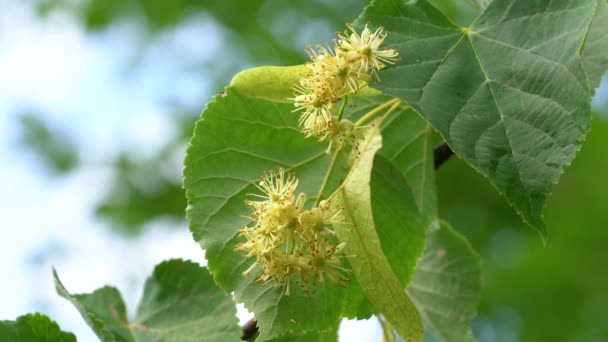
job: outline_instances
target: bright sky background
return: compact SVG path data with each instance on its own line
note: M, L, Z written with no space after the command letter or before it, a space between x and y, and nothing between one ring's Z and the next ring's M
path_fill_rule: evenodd
M0 231L0 277L2 284L0 295L0 320L13 320L24 313L38 311L47 314L65 330L75 333L81 342L98 340L71 304L56 294L51 275L51 266L55 267L68 290L73 293L90 292L107 284L115 286L121 291L132 315L145 279L160 261L172 258L186 258L204 264L204 254L192 239L186 226L176 229L163 229L167 222L157 222L140 237L126 240L114 234L94 218L93 208L104 194L113 173L101 163L122 150L136 151L138 156L152 155L176 133L169 116L168 102L172 100L194 107L203 107L211 93L207 80L193 78L182 66L192 60L210 60L220 47L221 32L211 19L193 21L163 35L145 49L141 64L132 70L133 46L138 39L138 28L118 25L101 34L85 34L73 18L57 14L41 21L24 2L0 0L0 166L0 204L3 226ZM36 157L16 144L19 137L18 113L33 109L54 127L76 140L83 165L75 172L59 177L48 175ZM351 341L376 341L379 331L377 322L346 323L345 327L350 333L345 339ZM175 181L180 181L182 156L177 156L175 168ZM244 321L250 316L241 309L238 316ZM179 99L167 97L178 93Z
M51 275L51 267L55 266L68 290L74 293L90 292L106 284L114 285L120 289L132 314L145 280L156 264L166 259L180 257L204 263L204 254L193 241L186 226L177 229L165 230L166 222L157 222L139 238L125 240L104 227L93 215L94 206L104 194L112 175L111 169L101 164L123 149L136 151L138 156L152 155L176 133L169 116L168 102L175 100L192 107L202 108L212 92L206 79L195 78L182 67L192 61L211 60L221 47L222 33L210 18L199 18L163 35L143 52L142 63L132 70L133 48L140 34L135 26L119 25L102 34L84 34L75 20L66 16L54 15L44 21L36 17L27 5L19 1L0 0L0 210L3 226L0 231L0 277L2 284L0 295L0 320L11 320L28 312L38 311L48 314L65 330L74 332L81 341L95 341L96 338L70 303L56 295ZM30 108L41 114L54 126L76 140L83 166L75 172L58 178L44 172L39 161L17 145L19 128L17 114ZM343 341L378 341L379 328L375 320L362 324L349 322L341 328ZM175 180L180 182L182 155L176 157ZM596 100L597 105L608 105L605 81L604 90ZM240 318L245 321L248 316L241 311ZM179 98L169 98L177 93Z

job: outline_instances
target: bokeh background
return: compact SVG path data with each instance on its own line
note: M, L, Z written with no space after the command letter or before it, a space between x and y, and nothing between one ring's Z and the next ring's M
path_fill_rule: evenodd
M75 332L81 341L97 340L71 304L55 295L50 268L55 265L65 285L73 292L88 292L109 283L120 288L132 314L145 279L155 264L167 258L182 257L204 263L204 255L189 234L184 216L185 200L181 185L181 170L186 144L202 108L239 70L258 65L290 65L305 62L305 45L327 42L362 10L366 0L225 0L0 0L0 320L11 320L26 312L39 311L50 315L63 329ZM608 154L608 85L606 80L594 99L595 114L586 144L553 191L545 216L551 235L544 246L538 234L525 225L485 179L454 157L438 171L441 215L466 235L483 259L484 283L483 299L472 328L479 341L608 341ZM347 321L341 328L342 341L378 341L381 334L375 321L360 324ZM466 0L434 0L435 4L458 23L466 25L477 12ZM248 314L240 309L240 318L246 321Z

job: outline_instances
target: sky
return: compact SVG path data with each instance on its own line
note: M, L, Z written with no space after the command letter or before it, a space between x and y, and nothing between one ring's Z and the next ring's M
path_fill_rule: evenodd
M84 34L75 21L66 16L56 15L41 22L25 4L0 2L0 153L0 205L4 226L0 232L0 276L3 280L3 289L0 293L0 319L13 319L22 314L33 311L45 312L58 322L63 329L74 332L83 342L96 340L72 305L56 295L51 275L51 266L55 267L67 288L72 292L89 292L106 284L115 285L122 291L129 308L134 309L144 281L157 263L170 258L186 258L204 264L204 254L192 239L186 226L179 229L164 229L166 222L157 222L140 237L126 240L105 227L93 215L94 206L104 195L113 171L101 163L122 149L134 150L143 157L154 153L176 133L168 114L167 86L179 87L182 102L194 101L194 94L207 93L209 85L203 80L187 79L178 69L177 63L153 45L144 57L141 67L126 78L124 72L132 58L129 47L137 38L129 27L116 27L106 33L94 36ZM52 125L76 141L83 164L76 172L59 177L48 174L32 154L18 145L18 113L32 109ZM185 44L184 37L198 30L214 30L203 25L199 27L185 27L160 40L170 39L175 47ZM175 165L175 180L180 181L181 165ZM162 63L164 67L151 69L154 63Z
M107 284L119 287L132 314L136 305L145 279L160 261L172 258L189 259L205 265L204 254L193 240L185 225L176 229L165 229L171 222L155 222L139 237L126 239L114 233L93 215L94 207L105 194L112 176L112 169L103 163L123 150L136 151L138 157L153 155L178 132L170 117L172 101L196 108L202 108L213 92L209 82L188 72L188 66L199 61L214 62L213 58L222 47L222 31L211 18L195 18L157 38L140 51L132 48L142 39L137 27L119 23L103 33L84 33L75 19L57 13L42 21L25 2L0 0L0 166L0 204L3 226L0 230L0 277L3 281L0 293L0 320L11 320L28 312L38 311L48 314L65 330L74 332L81 341L95 341L95 337L72 305L55 294L50 268L55 267L68 290L74 293L90 292ZM52 126L76 141L82 165L74 172L61 176L50 175L35 156L18 144L19 134L18 114L33 110ZM378 324L373 320L365 323L345 322L341 328L342 339L349 341L377 341L379 332ZM608 106L608 84L606 80L595 101L596 106ZM180 183L183 151L176 151L173 179ZM241 307L238 317L244 322L251 316ZM134 69L132 64L134 59L140 61Z
M13 320L24 313L40 311L55 319L62 329L75 333L80 341L96 341L95 336L71 304L56 294L50 271L55 267L64 285L73 293L91 292L107 284L115 286L121 291L132 315L145 280L157 263L172 258L190 259L204 265L204 253L193 240L186 226L175 229L165 229L170 222L155 222L139 237L126 239L115 234L94 217L94 207L105 194L112 176L112 169L103 163L123 150L136 151L138 158L152 155L177 133L169 114L171 101L201 109L212 92L209 83L188 73L187 65L195 61L210 61L221 46L222 33L211 18L196 18L159 37L140 52L132 48L139 40L137 27L119 24L102 33L85 33L74 19L66 15L54 14L45 19L38 18L25 2L0 0L0 145L0 204L3 226L0 232L0 276L3 280L0 295L0 320ZM82 164L75 172L60 176L49 174L35 155L19 144L19 114L33 111L52 127L75 141ZM378 324L373 320L368 322L344 322L341 335L347 340L375 341L379 332ZM178 151L173 168L176 183L180 181L183 151ZM239 317L242 323L252 316L239 306ZM132 66L133 59L138 58L137 68ZM204 44L200 44L200 37L206 37Z

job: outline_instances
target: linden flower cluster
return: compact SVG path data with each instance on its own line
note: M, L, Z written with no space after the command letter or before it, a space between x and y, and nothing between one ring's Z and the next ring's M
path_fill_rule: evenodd
M341 223L343 219L340 208L332 208L328 201L321 201L319 205L309 210L303 209L306 197L302 192L295 198L295 190L299 181L292 175L286 175L284 170L280 169L278 173L271 171L263 176L260 182L256 185L263 194L248 194L253 200L246 200L245 204L252 210L252 224L241 229L239 235L245 237L246 241L238 244L234 250L246 252L245 258L255 257L256 261L244 272L245 276L256 268L261 271L256 280L264 285L274 280L278 286L286 285L286 294L288 294L292 274L297 274L304 288L309 282L316 285L316 280L323 281L323 275L338 283L343 283L348 279L341 274L349 272L342 267L340 254L345 244L335 244L333 225Z
M336 112L335 105L345 96L357 93L362 81L368 81L387 64L393 64L399 54L393 49L381 49L380 46L387 36L382 27L373 32L366 25L360 36L351 25L347 25L350 31L350 36L346 30L345 35L337 33L338 39L334 43L333 52L329 47L317 46L315 50L309 45L308 52L312 62L307 63L308 71L305 77L294 87L295 91L294 104L296 108L293 112L301 112L299 123L306 137L318 137L320 141L342 134L339 125L340 120L332 115Z

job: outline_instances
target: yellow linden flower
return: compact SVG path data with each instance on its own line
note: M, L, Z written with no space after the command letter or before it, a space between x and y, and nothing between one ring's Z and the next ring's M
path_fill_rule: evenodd
M336 121L331 127L331 131L329 134L331 135L330 142L328 148L328 152L337 151L341 149L345 146L352 146L356 150L355 155L358 155L358 142L362 137L361 132L357 130L354 123L352 121L343 119L339 122Z
M278 286L284 286L286 295L290 293L291 276L298 276L304 290L309 291L306 287L310 280L314 283L325 276L334 281L342 283L346 280L342 266L340 252L344 244L337 244L332 226L340 223L344 220L341 207L332 207L328 201L321 201L319 205L309 210L304 209L306 198L304 193L294 196L298 181L295 176L286 174L281 168L278 173L271 171L263 176L257 187L264 195L255 194L251 195L263 199L258 201L246 201L247 206L252 210L251 217L252 223L239 231L239 237L245 239L234 247L235 251L246 251L245 258L255 258L254 262L242 274L247 275L254 271L258 271L256 280L264 285L273 282Z
M234 250L242 250L248 252L246 256L247 258L249 257L261 255L267 253L274 248L272 243L273 239L272 237L266 238L256 232L254 228L248 227L244 227L239 233L240 236L244 236L247 240L246 242L237 244Z
M327 121L323 116L313 112L304 112L299 119L299 123L302 128L302 132L306 138L311 137L319 137L319 141L323 141L327 137L326 133L330 131L330 128L332 124L331 121Z
M319 74L314 77L311 72L311 76L300 80L300 85L294 86L295 96L293 99L295 107L301 107L293 111L297 112L302 109L309 110L321 110L325 107L330 108L335 103L336 99L334 96L330 85L324 74ZM319 112L322 114L326 114L327 119L332 116L329 112ZM312 65L317 65L313 63Z
M363 75L360 73L356 64L352 62L351 57L344 51L336 47L335 55L332 55L331 58L326 58L320 59L313 65L318 65L323 70L332 90L332 94L338 99L342 98L345 95L357 93L359 86L359 82L362 78Z
M295 189L298 183L297 179L292 175L285 175L285 169L280 168L278 174L271 170L268 174L264 174L261 178L261 181L255 186L264 193L263 195L255 194L248 194L248 196L253 196L261 199L262 200L252 201L248 200L245 202L247 206L257 209L261 209L273 203L280 203L293 201Z
M380 49L380 45L384 42L387 35L380 27L374 33L366 26L360 36L351 26L347 26L353 32L348 36L343 36L338 32L338 40L334 42L333 50L328 46L317 45L314 49L308 45L307 52L311 60L307 65L308 71L294 88L294 112L300 112L299 124L305 137L318 137L320 142L330 137L331 144L329 152L341 149L346 144L352 144L357 136L346 132L340 122L341 115L333 115L340 112L335 108L337 103L347 96L357 93L362 82L370 81L374 73L377 77L377 71L384 67L386 63L390 64L394 63L398 54L394 49Z
M384 67L385 63L394 64L398 55L397 51L393 49L380 49L380 46L384 41L388 33L383 33L383 27L380 27L373 33L366 25L360 36L351 25L347 25L351 32L350 36L345 36L338 34L339 39L338 42L339 46L356 60L360 61L360 68L366 72L372 69L378 71Z
M341 223L344 219L341 208L337 207L331 208L330 203L324 200L319 203L318 206L307 211L301 213L298 219L303 227L305 227L305 231L315 234L323 232L327 233L331 235L335 235L332 225Z
M323 276L325 275L332 281L343 286L348 279L343 274L351 272L342 266L341 258L339 255L344 248L345 244L333 245L328 239L322 239L321 238L308 256L311 267L311 272L314 276L313 281L317 279L322 282L324 280Z

